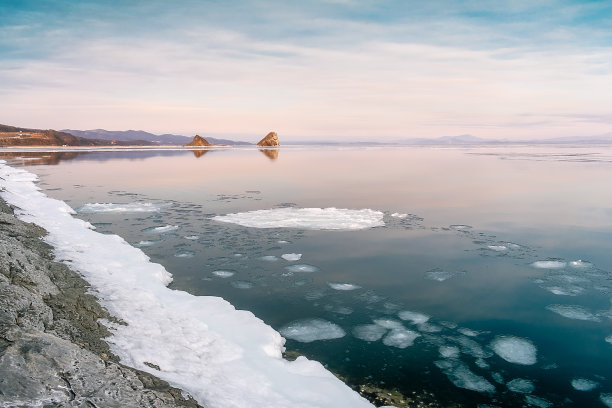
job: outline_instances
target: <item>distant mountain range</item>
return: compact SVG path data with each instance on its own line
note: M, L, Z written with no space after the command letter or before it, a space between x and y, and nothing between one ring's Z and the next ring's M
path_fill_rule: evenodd
M185 145L192 141L193 137L185 136L181 135L167 134L158 135L140 130L114 131L110 131L102 129L84 130L65 129L61 131L74 135L90 139L114 140L131 141L145 141L156 144L165 145ZM215 145L253 145L253 143L216 138L210 136L206 136L206 140Z

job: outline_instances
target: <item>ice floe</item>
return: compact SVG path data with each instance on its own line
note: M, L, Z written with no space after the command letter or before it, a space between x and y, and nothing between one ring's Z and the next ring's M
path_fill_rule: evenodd
M352 331L354 337L365 341L372 342L380 340L383 336L388 330L388 329L376 324L370 324L366 325L362 325L354 327Z
M463 231L467 230L472 229L472 227L468 225L458 224L453 224L455 225L451 225L448 227L454 230Z
M546 290L556 295L567 296L577 296L585 292L585 289L581 287L571 285L573 286L552 286L544 287Z
M195 256L195 253L196 252L184 250L186 251L181 251L177 252L174 256L178 258L191 258Z
M440 346L438 350L440 355L444 358L458 358L460 355L460 351L458 347L454 346L448 346L442 345L444 346Z
M239 281L233 281L230 283L234 288L241 289L245 290L250 289L254 287L254 284L251 282L247 281L243 281L237 280Z
M161 226L148 228L143 231L143 232L150 233L154 233L163 234L176 231L181 228L179 226L171 225L164 225L166 226Z
M362 287L355 284L347 283L328 283L328 284L332 289L340 291L350 291L359 289Z
M600 401L605 405L610 408L612 408L612 393L603 393L601 394L600 395Z
M71 267L83 275L102 304L121 324L105 321L112 334L107 338L112 351L122 363L156 375L194 397L200 404L211 408L276 406L281 407L337 408L372 407L370 403L339 380L319 363L301 357L291 362L282 359L284 341L280 334L249 312L237 310L225 300L211 296L196 296L166 287L172 280L171 276L161 265L152 263L144 253L116 235L101 234L89 229L86 222L72 217L70 207L63 202L45 196L34 183L36 175L0 164L0 196L16 208L15 213L22 220L37 224L49 231L44 240L52 245L56 258L70 262ZM152 364L159 366L161 370L150 368Z
M399 213L395 212L397 213L392 213L391 216L392 217L403 219L407 217L409 215L405 213Z
M488 245L487 248L494 251L499 252L504 252L508 250L508 247L504 245Z
M405 328L404 327L402 323L396 320L392 319L384 318L379 318L381 319L376 319L375 318L374 323L386 329L392 330L393 329L401 330Z
M434 363L448 378L455 386L461 388L484 393L495 393L495 386L485 378L474 373L461 361L454 359L445 359L437 361Z
M512 336L499 336L491 342L491 347L496 354L508 362L523 365L532 365L536 363L537 359L537 350L531 341L526 339Z
M287 261L291 261L291 262L300 260L302 256L302 254L292 253L289 253L281 255L281 258Z
M437 269L430 270L425 273L425 279L441 282L445 281L457 275L457 272L452 272L439 269L435 268Z
M293 264L295 265L290 265L285 267L286 270L290 272L297 273L311 273L319 271L318 267L306 264Z
M525 400L529 405L534 406L540 408L548 408L554 406L551 402L544 398L531 395L525 395Z
M318 318L314 318L308 319L297 320L281 328L279 331L284 337L301 342L306 343L322 340L330 340L344 337L346 334L344 330L339 326L326 320Z
M263 261L270 262L275 262L279 260L280 259L276 256L272 255L264 255L266 256L261 256L259 259Z
M161 210L170 206L170 204L148 203L126 203L122 204L118 203L88 203L75 210L79 213L133 213L154 212L158 212Z
M190 240L198 240L200 237L197 235L190 235L188 236L184 236L185 239Z
M229 278L235 275L235 273L234 271L222 270L216 270L211 273L214 275L221 278Z
M606 337L605 340L607 342L611 344L612 344L612 335L610 335Z
M531 264L532 267L540 269L561 269L565 268L568 264L564 261L554 260L539 260L541 261L536 261Z
M583 391L585 392L590 391L598 387L599 383L595 381L583 378L575 378L571 380L571 384L573 388L579 391Z
M573 268L582 269L587 269L592 267L593 265L589 262L581 260L575 260L577 261L573 261L569 262L569 266Z
M383 344L388 346L395 347L402 349L413 345L415 339L421 336L420 334L411 330L406 329L402 328L395 328L390 331L383 339Z
M427 315L422 313L406 310L398 312L398 315L400 319L411 322L413 324L421 324L427 322L430 318L431 317Z
M359 209L361 210L330 208L298 208L289 207L273 209L252 211L216 216L211 219L216 221L232 223L247 227L258 228L290 228L316 230L360 230L384 225L382 212L369 209Z
M151 246L161 241L142 240L137 243L134 244L134 246L139 247L146 247Z
M577 320L590 321L596 322L600 321L600 318L592 313L584 307L577 305L569 305L554 304L546 306L546 309L553 312L558 314L566 318Z
M531 380L521 378L517 378L510 381L506 384L509 390L517 393L528 394L532 393L535 389L535 386Z

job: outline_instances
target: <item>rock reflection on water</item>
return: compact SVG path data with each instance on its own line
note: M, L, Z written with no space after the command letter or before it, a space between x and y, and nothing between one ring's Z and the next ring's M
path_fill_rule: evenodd
M209 150L191 150L191 151L197 159L198 158L199 158L208 153L209 153Z
M273 161L277 159L279 154L279 149L260 149L260 153L261 152L267 157L271 160Z

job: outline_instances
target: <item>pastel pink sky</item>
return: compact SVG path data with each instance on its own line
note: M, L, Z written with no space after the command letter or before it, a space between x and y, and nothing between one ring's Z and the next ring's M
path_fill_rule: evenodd
M261 135L272 129L288 139L393 140L469 134L490 139L529 139L602 135L612 132L612 50L595 19L588 24L571 24L599 12L575 2L551 1L552 15L533 9L526 3L509 10L497 10L475 2L443 12L434 7L415 11L391 2L383 13L370 2L319 2L320 11L308 6L282 6L277 2L242 2L242 11L202 2L186 2L184 7L163 6L163 2L139 3L123 7L94 1L75 6L68 3L49 14L34 6L1 10L14 18L1 24L0 61L0 123L26 127L117 130L140 129L155 133ZM475 19L472 14L486 12L486 17ZM43 22L35 16L48 16Z

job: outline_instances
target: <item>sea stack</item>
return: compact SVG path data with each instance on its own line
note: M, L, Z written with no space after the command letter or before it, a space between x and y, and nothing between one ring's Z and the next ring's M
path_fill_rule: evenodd
M267 147L272 146L278 146L280 145L277 134L276 132L270 132L261 140L257 143L257 146Z
M185 146L212 146L212 144L210 143L204 138L198 135L195 135L193 140Z

